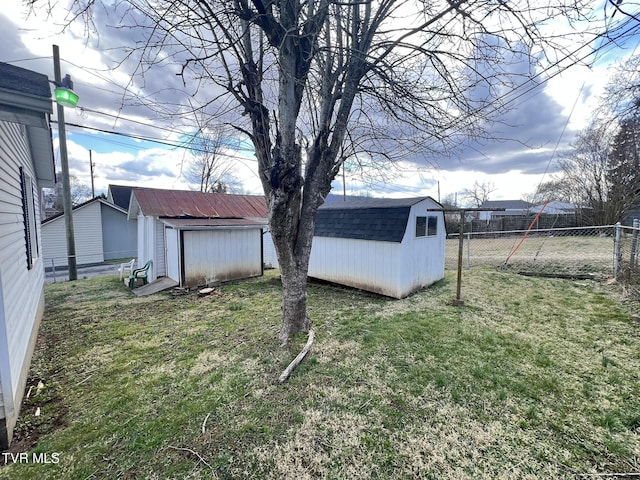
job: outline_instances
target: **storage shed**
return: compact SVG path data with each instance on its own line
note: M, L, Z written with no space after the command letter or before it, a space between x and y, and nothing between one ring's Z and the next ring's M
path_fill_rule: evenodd
M325 203L318 211L308 276L369 291L396 298L402 298L439 280L444 277L445 231L443 214L441 205L430 197L419 197L398 199L370 198L365 197Z
M154 261L150 273L150 280L165 276L171 278L183 286L195 286L261 275L263 271L262 248L262 231L266 224L267 209L264 197L257 196L141 188L133 188L131 195L129 218L138 220L138 264L142 265L149 260Z

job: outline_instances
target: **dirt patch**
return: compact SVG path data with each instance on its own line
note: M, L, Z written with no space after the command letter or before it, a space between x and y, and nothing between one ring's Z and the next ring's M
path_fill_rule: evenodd
M27 398L26 393L21 407L20 416L15 428L12 442L9 448L2 452L14 454L31 451L37 444L41 436L66 426L66 417L68 410L64 404L62 397L58 394L55 388L49 388L40 377L30 377L27 382L26 392L31 394ZM6 466L6 459L3 455L0 466Z

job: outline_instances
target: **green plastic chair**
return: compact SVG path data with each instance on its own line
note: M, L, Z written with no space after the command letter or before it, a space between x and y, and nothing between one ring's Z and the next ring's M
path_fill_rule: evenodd
M142 268L134 269L129 277L129 288L132 289L135 287L136 281L140 277L143 281L143 285L146 285L148 282L148 272L153 263L151 259Z

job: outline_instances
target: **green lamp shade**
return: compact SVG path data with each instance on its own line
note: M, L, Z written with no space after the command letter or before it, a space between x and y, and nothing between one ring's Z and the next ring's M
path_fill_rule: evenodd
M55 97L57 103L66 107L76 107L78 103L79 98L77 94L70 89L60 87L55 89Z

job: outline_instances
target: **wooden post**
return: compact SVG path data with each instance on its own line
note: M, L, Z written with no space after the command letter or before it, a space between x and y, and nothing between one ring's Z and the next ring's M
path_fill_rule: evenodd
M453 212L460 213L460 229L459 233L458 256L457 274L456 297L452 302L452 306L461 306L465 304L461 297L462 275L463 246L464 236L464 229L465 213L469 211L477 212L488 211L504 211L504 208L491 209L485 208L473 208L451 209L445 209L428 209L428 211L437 211L445 213L446 212Z
M73 216L69 172L64 111L64 106L58 103L57 106L58 126L60 157L62 174L63 194L63 206L68 259L68 263L69 281L77 280L77 268ZM58 45L53 45L54 69L54 78L57 86L61 84L62 78L61 74L59 50Z

